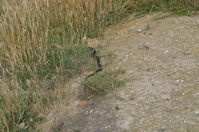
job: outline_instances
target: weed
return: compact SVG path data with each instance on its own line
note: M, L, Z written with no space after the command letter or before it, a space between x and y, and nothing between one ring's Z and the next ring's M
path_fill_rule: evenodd
M107 93L111 91L116 88L121 86L124 85L125 81L126 80L119 80L118 77L120 74L124 74L126 72L122 70L117 70L115 71L104 71L101 73L95 75L89 78L83 82L84 87L92 92L97 93Z

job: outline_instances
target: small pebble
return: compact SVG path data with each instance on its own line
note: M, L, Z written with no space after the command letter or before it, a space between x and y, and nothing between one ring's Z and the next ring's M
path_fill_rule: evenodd
M197 114L199 114L199 110L194 112Z
M176 82L180 82L183 83L185 81L183 80L176 80Z
M93 110L90 110L89 113L92 114L93 112Z
M123 58L123 62L126 62L127 61L126 57L124 60Z
M142 32L142 29L137 29L136 32Z

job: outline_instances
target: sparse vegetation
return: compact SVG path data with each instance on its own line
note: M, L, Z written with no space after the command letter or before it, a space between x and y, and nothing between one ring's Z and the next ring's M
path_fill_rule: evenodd
M62 91L60 85L64 83L70 78L75 75L81 73L82 64L85 64L84 69L89 66L90 62L88 50L81 41L84 36L91 37L95 37L107 26L115 23L125 16L131 13L138 12L141 14L156 10L167 10L175 12L177 14L194 14L199 8L199 4L198 0L194 0L190 1L186 0L109 0L74 0L70 1L62 0L28 0L0 0L0 131L31 131L34 127L34 123L41 119L38 115L39 111L44 107L53 104L56 100L64 98L65 94ZM113 89L116 86L120 86L121 82L115 78L117 74L109 73L104 73L90 79L89 85L93 86L95 91L106 92ZM106 80L100 87L96 86L100 81L103 81L102 77L110 78L110 82Z
M98 94L107 93L113 90L118 87L122 86L125 82L127 80L122 80L118 79L118 77L120 74L124 74L126 72L122 70L117 70L115 71L105 71L89 78L83 82L84 87L90 91Z
M137 8L135 8L134 7L133 12L137 12L139 16L140 15L145 14L154 11L167 11L171 12L175 15L192 15L198 13L199 7L199 1L197 0L135 0L136 2Z

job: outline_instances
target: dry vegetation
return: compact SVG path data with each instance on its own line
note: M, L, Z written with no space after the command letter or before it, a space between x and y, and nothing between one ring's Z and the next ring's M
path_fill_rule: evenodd
M194 13L199 8L199 4L198 0L175 0L118 0L0 0L0 131L31 131L34 127L34 123L40 121L41 119L38 115L40 110L45 107L53 104L56 100L64 98L65 94L59 86L76 74L81 73L82 65L88 66L89 56L88 49L81 43L81 39L85 36L90 37L96 37L105 27L118 21L125 16L131 13L136 12L146 13L147 12L160 9L173 11L179 14L182 13Z

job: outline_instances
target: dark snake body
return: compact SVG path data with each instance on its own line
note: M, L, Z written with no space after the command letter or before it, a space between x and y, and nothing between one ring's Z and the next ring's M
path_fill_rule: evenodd
M98 69L96 70L91 74L86 77L86 79L94 75L103 70L102 64L101 63L100 58L101 57L97 56L97 53L95 49L91 47L87 47L91 50L91 54L92 56L96 61L96 62Z

